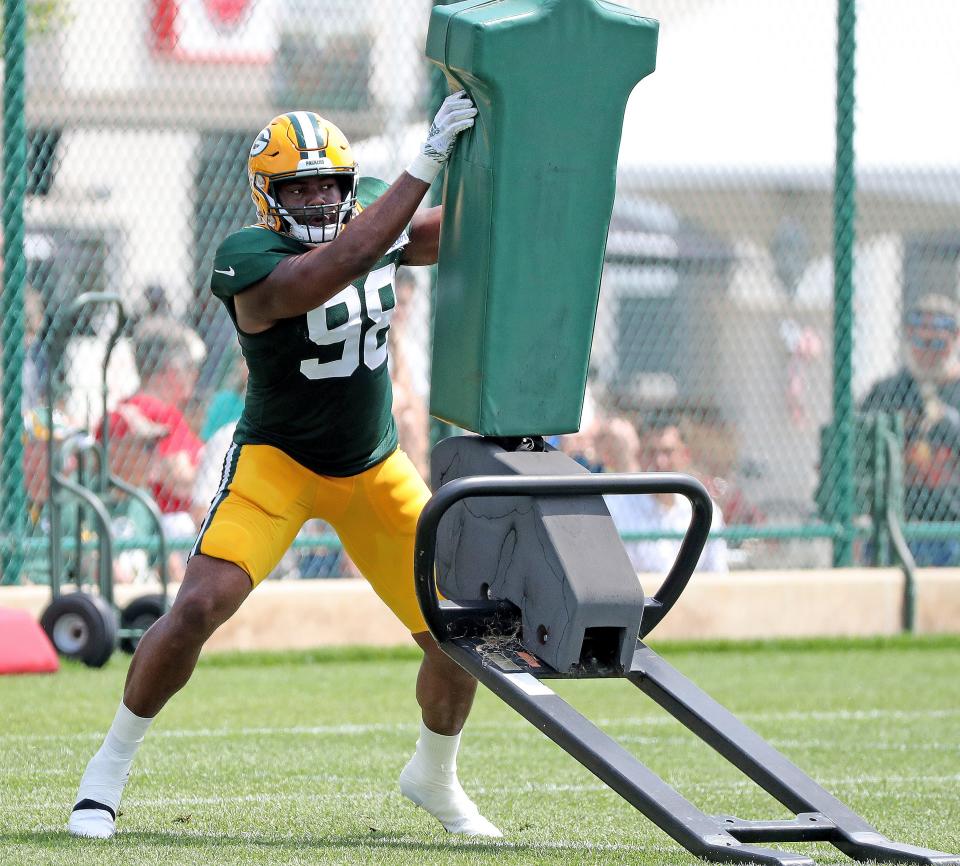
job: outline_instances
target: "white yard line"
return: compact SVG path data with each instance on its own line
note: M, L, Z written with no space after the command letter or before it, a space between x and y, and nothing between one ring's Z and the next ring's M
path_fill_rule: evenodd
M155 807L173 807L251 803L274 804L281 801L289 802L322 803L329 801L381 804L389 800L399 800L400 795L391 789L386 791L376 787L356 792L344 792L341 786L343 780L336 777L321 778L317 782L333 785L332 790L290 793L264 792L225 796L130 797L123 802L124 808ZM952 785L960 782L960 774L934 775L869 775L820 779L819 783L828 790L874 786L885 796L891 787L903 788L919 796L929 796L929 792L921 790L918 785ZM614 793L606 786L598 782L593 784L565 784L529 783L513 786L487 787L470 785L470 792L478 796L533 795L545 793L582 794L607 792ZM688 793L710 794L720 792L759 789L752 781L745 779L704 782L673 780L670 782ZM0 803L0 812L22 812L26 810L46 810L52 805L48 800Z
M905 776L869 775L816 780L823 788L857 787L863 785L904 786L912 786L918 783L937 784L953 784L960 781L960 774L936 775L927 775L920 774ZM490 788L471 786L471 792L480 795L503 793L520 794L535 794L539 792L554 793L570 793L613 792L610 788L598 782L594 784L555 784L529 783L524 785ZM711 793L729 790L763 790L750 780L719 780L707 782L686 781L668 778L670 784L689 792Z
M284 735L324 736L362 735L373 733L416 733L416 725L412 723L392 724L352 724L309 726L263 726L259 727L158 729L149 732L149 738L205 738ZM960 708L952 709L902 711L882 709L858 710L768 712L743 714L738 717L744 722L803 721L845 721L894 720L960 718ZM8 742L81 741L102 739L103 731L69 734L28 734L0 733L0 743ZM595 721L599 726L611 728L657 726L677 723L668 714L663 716L603 718ZM506 727L503 722L470 722L470 732L479 732L487 730L503 731ZM520 730L533 730L518 719L510 721L510 727Z
M856 745L859 750L882 751L891 751L907 753L926 751L960 752L960 742L908 742L872 741L858 740ZM690 736L645 736L628 734L613 737L619 744L660 747L667 746L687 746L691 741ZM836 739L783 739L775 737L769 737L765 740L776 749L836 749L842 744Z
M809 721L849 721L935 719L960 717L960 707L934 710L900 710L878 709L819 711L803 711L762 712L735 714L742 722ZM655 717L607 718L596 720L596 724L603 726L629 725L633 726L658 725L674 723L674 719L667 714Z
M416 734L416 726L410 722L405 724L350 724L323 726L284 726L268 727L159 729L150 731L148 735L149 739L166 738L218 738L279 735L330 736L363 735L373 733L406 733ZM24 742L101 740L106 731L95 731L63 735L51 734L0 734L0 741Z

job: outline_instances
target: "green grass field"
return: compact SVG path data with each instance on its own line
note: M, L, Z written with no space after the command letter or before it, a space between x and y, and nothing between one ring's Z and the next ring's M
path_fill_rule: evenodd
M465 787L506 834L502 844L481 843L450 837L430 817L401 798L395 781L415 742L418 716L412 689L418 661L412 651L210 656L202 662L192 682L162 713L142 747L124 798L117 837L109 842L71 839L63 829L81 771L112 717L126 671L126 657L119 654L101 671L68 664L54 676L0 678L0 864L221 864L372 864L690 864L698 862L492 695L482 691L464 737L459 770ZM659 646L667 658L885 834L897 840L960 853L960 637L892 640ZM624 681L558 683L557 690L705 811L764 820L788 814ZM828 845L785 845L827 863L853 862Z

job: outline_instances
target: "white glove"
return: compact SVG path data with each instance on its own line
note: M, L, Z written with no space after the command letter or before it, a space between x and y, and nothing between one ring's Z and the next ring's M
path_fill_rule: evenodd
M443 102L429 130L427 139L421 146L421 151L407 168L407 173L427 183L431 183L438 175L452 153L458 134L473 126L477 110L465 91L459 91L447 97Z

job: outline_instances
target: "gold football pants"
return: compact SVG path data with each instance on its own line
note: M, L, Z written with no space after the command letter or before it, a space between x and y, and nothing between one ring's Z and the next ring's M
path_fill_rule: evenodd
M398 449L384 461L357 475L343 478L319 475L305 468L277 448L266 445L233 445L227 453L220 488L209 509L192 552L236 563L257 586L274 569L306 521L316 518L326 521L336 530L345 550L379 596L412 633L428 631L414 592L413 553L417 519L431 493L404 452Z

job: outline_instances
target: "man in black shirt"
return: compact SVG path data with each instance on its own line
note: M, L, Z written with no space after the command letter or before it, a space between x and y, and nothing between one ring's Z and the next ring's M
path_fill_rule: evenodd
M931 294L923 297L908 311L905 321L903 367L895 374L877 383L864 400L861 410L902 414L905 439L904 509L906 519L914 521L960 521L960 362L957 358L958 318L956 301L942 295ZM918 565L956 565L960 560L960 541L938 540L910 543Z

